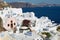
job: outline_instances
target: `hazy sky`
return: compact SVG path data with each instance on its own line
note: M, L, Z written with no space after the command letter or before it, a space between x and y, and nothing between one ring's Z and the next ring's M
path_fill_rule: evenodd
M10 2L20 2L18 1L23 2L27 2L36 4L41 3L47 3L52 4L50 3L55 4L60 4L60 0L5 0L3 1Z

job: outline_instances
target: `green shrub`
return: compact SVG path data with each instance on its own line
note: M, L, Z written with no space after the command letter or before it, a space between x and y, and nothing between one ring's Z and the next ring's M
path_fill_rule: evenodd
M50 36L51 38L51 34L48 32L42 32L42 34L46 34L48 39Z
M58 26L56 30L60 32L60 26Z

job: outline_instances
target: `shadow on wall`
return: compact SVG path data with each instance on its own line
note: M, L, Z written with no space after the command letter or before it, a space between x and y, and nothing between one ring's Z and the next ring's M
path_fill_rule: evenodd
M5 31L7 30L3 27L3 21L1 17L0 18L0 32Z

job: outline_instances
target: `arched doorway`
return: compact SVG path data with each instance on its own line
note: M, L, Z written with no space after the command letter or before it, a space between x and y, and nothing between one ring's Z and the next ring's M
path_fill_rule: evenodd
M0 18L0 32L5 31L7 30L3 27L3 21L1 17Z
M23 33L24 30L28 30L31 31L30 26L31 28L30 22L31 21L26 19L22 21L22 24L20 28L19 27L20 33Z

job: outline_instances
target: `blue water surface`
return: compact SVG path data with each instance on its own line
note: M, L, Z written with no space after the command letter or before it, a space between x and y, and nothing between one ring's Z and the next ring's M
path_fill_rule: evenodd
M50 17L48 18L52 20L56 22L54 23L60 23L60 7L35 7L33 8L23 8L23 12L34 12L36 17L40 18L41 16L45 16Z

